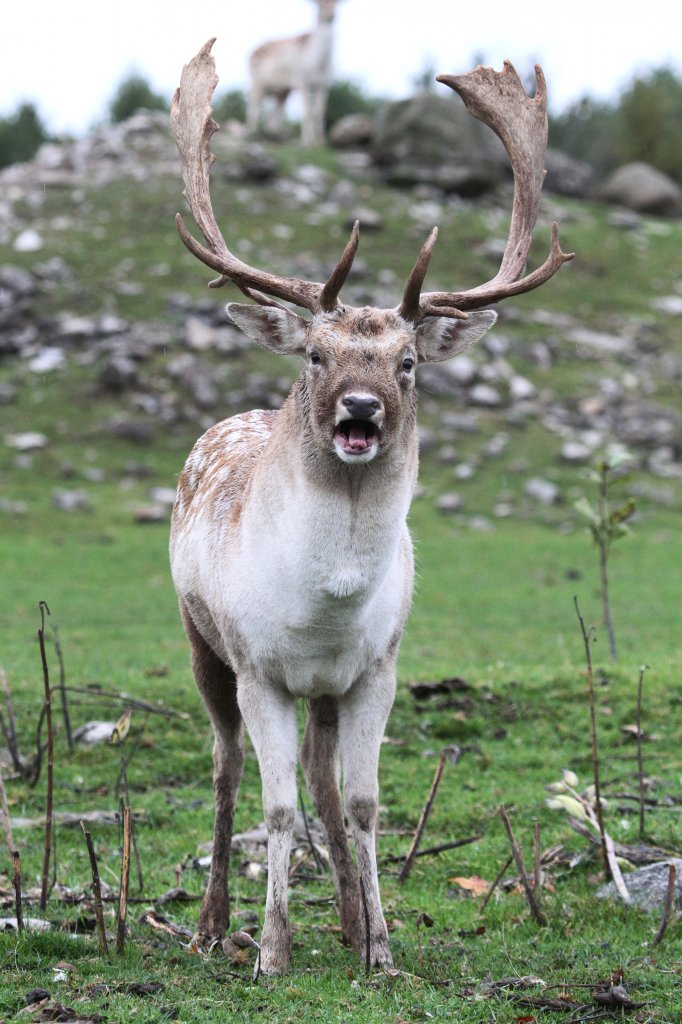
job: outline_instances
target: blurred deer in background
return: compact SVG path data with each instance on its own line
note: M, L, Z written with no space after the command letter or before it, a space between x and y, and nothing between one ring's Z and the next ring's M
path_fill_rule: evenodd
M306 147L324 143L327 96L331 81L334 20L337 0L315 0L318 10L317 25L311 32L293 37L273 40L263 44L252 53L249 61L250 85L247 101L247 126L252 131L257 131L263 111L264 101L271 100L275 105L268 121L269 130L277 132L281 130L286 101L290 94L297 91L301 93L303 105L301 140Z
M242 722L246 725L260 765L268 840L268 882L260 968L269 975L285 971L290 965L291 933L287 907L288 861L296 809L296 698L308 701L308 719L300 756L307 783L327 837L344 937L375 966L392 964L380 900L375 847L379 752L396 685L396 658L411 599L414 560L406 519L416 479L418 459L415 371L419 362L444 360L470 347L495 323L496 313L480 307L537 288L573 256L562 252L555 223L548 257L539 269L523 277L540 202L547 131L545 83L536 67L536 96L530 99L509 62L500 73L480 67L467 75L437 79L460 93L469 111L499 134L511 158L515 185L510 232L498 274L491 281L464 292L421 291L438 230L434 228L422 248L396 309L354 308L338 300L358 246L358 223L338 263L324 284L278 276L245 264L229 250L215 220L209 194L210 140L216 129L210 104L217 82L210 41L184 69L170 115L183 166L186 199L206 244L198 243L177 215L179 234L191 253L220 274L213 287L232 281L254 304L228 304L229 317L256 343L274 352L301 355L305 365L280 411L250 411L213 426L195 445L180 478L171 531L172 573L191 650L195 678L214 729L214 782L216 811L212 865L199 921L198 939L224 935L230 919L227 880L233 813L243 765ZM347 840L344 811L355 843L357 866ZM277 299L310 311L305 320ZM343 803L339 789L339 767L343 776Z

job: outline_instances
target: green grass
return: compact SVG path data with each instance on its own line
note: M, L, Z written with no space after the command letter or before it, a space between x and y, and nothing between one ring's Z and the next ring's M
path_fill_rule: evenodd
M50 933L0 936L0 1020L15 1020L30 988L45 987L57 1002L116 1021L271 1019L277 1021L515 1021L541 1013L485 991L485 980L532 974L588 1002L590 987L621 968L633 999L647 1003L629 1019L668 1023L682 1013L680 923L673 921L661 946L652 946L659 918L594 899L598 863L555 867L545 901L547 928L534 927L522 894L499 890L481 916L481 900L466 896L452 879L477 875L492 882L509 854L497 808L505 802L528 861L534 822L540 822L543 849L557 843L577 854L586 845L545 802L545 786L571 767L587 785L591 763L584 657L573 598L598 635L593 651L602 773L607 795L637 791L635 749L622 728L633 722L639 665L650 665L645 677L645 768L656 796L677 801L647 814L646 839L679 850L681 669L679 642L680 481L664 481L675 499L665 507L641 496L633 535L614 546L611 559L612 605L621 658L613 667L600 620L596 553L571 504L591 487L581 470L558 461L560 440L536 423L511 428L498 413L480 412L477 433L454 439L461 458L477 461L474 479L462 482L428 453L410 518L419 568L414 603L399 662L399 691L382 754L382 892L398 974L365 976L356 957L338 943L331 879L304 876L291 889L295 957L290 977L252 984L249 968L191 954L179 942L138 922L139 914L176 883L198 896L205 878L191 861L212 831L211 738L194 686L167 565L167 524L137 525L133 516L153 485L172 486L201 425L183 420L161 429L150 416L151 442L141 446L111 434L108 423L119 411L144 419L127 396L105 396L93 386L100 363L79 367L68 352L68 368L36 380L12 357L0 363L0 377L18 385L18 398L2 410L2 434L43 430L50 443L26 462L0 443L0 497L26 503L24 514L0 513L0 662L9 676L22 751L31 753L44 692L37 638L39 600L48 602L47 646L52 683L59 679L51 625L57 624L69 685L123 693L177 713L172 719L135 710L127 746L129 782L145 885L141 903L132 907L124 956L100 957L91 932L74 937L61 929L93 911L51 899L45 916L56 925ZM143 387L155 393L167 360L178 353L179 320L167 312L170 295L180 287L194 299L206 298L204 273L183 253L171 223L181 187L165 182L115 184L104 193L48 190L41 213L46 256L62 254L83 286L77 312L94 314L108 308L132 319L164 319L169 346L138 364ZM547 308L597 330L627 330L639 318L651 353L681 350L675 322L650 313L650 299L673 291L682 227L645 222L635 234L614 232L600 207L560 202L565 247L581 257L538 296L514 300L516 310ZM252 235L258 242L258 262L289 272L298 251L333 260L345 240L338 216L313 227L265 186L250 186L261 213L232 202L230 236ZM557 333L541 324L517 324L511 316L501 320L514 369L573 405L594 394L601 376L622 377L623 365L581 357L561 344L551 371L536 369L529 346ZM116 810L120 752L109 745L67 752L62 728L56 742L56 811ZM364 236L362 252L374 273L384 265L406 274L423 239L408 217L409 196L375 185L361 185L362 200L385 215L385 230ZM490 274L488 259L475 250L493 213L446 209L432 281L460 287ZM399 885L390 855L405 854L443 745L464 747L461 763L445 772L424 840L429 846L481 833L476 843L419 860L407 884ZM296 364L256 352L210 364L222 389L243 388L253 372L291 378ZM79 828L57 828L57 881L80 891L89 884L89 864ZM468 684L456 706L416 705L407 683L458 675ZM262 818L257 764L249 750L237 815L236 830L252 828ZM16 828L26 892L36 893L42 866L42 829ZM115 890L121 866L117 827L92 824L103 880ZM13 818L44 814L45 773L36 788L10 778L8 791ZM233 871L231 889L237 910L261 920L265 882ZM76 726L95 717L115 720L125 704L73 693L70 708ZM607 828L622 842L636 841L635 806L615 797L607 809ZM563 501L541 509L524 495L523 482L537 473L559 484ZM87 489L91 509L70 513L53 508L50 494L58 487ZM122 260L131 258L144 290L137 296L117 292ZM451 488L463 495L463 513L447 517L435 511L433 498ZM190 928L196 921L198 903L177 902L157 909ZM503 429L511 436L506 452L493 460L481 454L488 440ZM677 402L674 374L656 380L655 401ZM11 865L7 856L0 864L6 915L12 914ZM65 308L65 291L58 289L40 299L44 316ZM421 421L438 432L440 404L426 396ZM344 174L333 153L322 156L331 185ZM492 512L499 501L512 502L514 517L498 520ZM273 220L295 229L291 242L272 233ZM164 988L144 997L129 986L150 981ZM276 150L284 167L294 167L294 147ZM3 261L32 265L34 257L3 252ZM53 967L62 960L75 966L56 982ZM75 220L68 232L53 226L63 212ZM473 530L471 518L484 516L493 531ZM637 465L635 482L658 485ZM424 912L434 920L432 929L416 924ZM545 1020L565 1020L566 1013L542 1012Z

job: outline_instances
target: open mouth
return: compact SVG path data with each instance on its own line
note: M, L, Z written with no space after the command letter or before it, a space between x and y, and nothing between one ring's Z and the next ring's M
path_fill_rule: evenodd
M379 435L379 430L375 424L367 420L347 419L340 422L335 428L335 441L344 453L351 455L359 455L366 454L378 443Z

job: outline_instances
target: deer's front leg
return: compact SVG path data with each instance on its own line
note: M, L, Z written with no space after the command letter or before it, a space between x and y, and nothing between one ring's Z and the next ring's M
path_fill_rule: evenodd
M268 877L265 919L261 937L260 968L263 974L274 975L289 970L291 954L291 931L288 913L288 877L289 859L296 809L296 775L297 743L295 702L290 696L253 678L240 680L238 686L239 706L258 759L262 783L264 815L268 831Z
M346 812L352 830L356 848L361 889L364 894L369 922L369 953L371 966L391 966L392 962L386 926L381 905L378 882L375 832L379 800L378 779L379 754L385 727L395 694L395 673L393 664L379 667L375 675L363 680L339 701L339 735L344 783L344 792ZM361 908L361 920L364 920L364 908Z

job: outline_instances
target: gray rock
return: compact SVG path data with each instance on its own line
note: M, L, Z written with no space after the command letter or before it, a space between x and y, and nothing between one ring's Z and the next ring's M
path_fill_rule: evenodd
M99 385L103 390L116 393L121 392L135 383L137 378L137 368L135 362L125 355L115 355L106 361L99 373Z
M0 267L0 289L6 290L10 292L15 296L29 296L35 293L37 289L35 280L32 274L22 268L9 264Z
M26 452L41 449L47 446L48 442L47 436L38 432L26 432L24 433L5 435L5 442L7 446L17 451Z
M52 503L54 507L60 510L70 512L85 510L89 510L91 506L87 492L81 489L68 490L66 489L55 489L52 493Z
M556 484L539 477L532 477L524 484L524 492L530 497L536 500L541 504L548 506L556 504L559 500L560 494L559 489Z
M682 296L674 295L668 295L652 300L651 306L655 311L663 313L667 315L676 316L682 315Z
M507 161L503 148L495 136L467 113L464 105L454 97L429 93L422 93L409 99L387 105L378 119L372 147L373 159L385 179L396 184L407 185L426 183L467 196L479 195L490 190L505 177Z
M44 348L29 360L27 364L28 368L34 373L41 374L51 372L57 369L61 369L65 364L65 358L63 349L55 346L49 346Z
M597 197L604 201L619 204L641 213L657 214L663 216L677 216L682 210L682 190L671 178L644 162L634 162L617 168L597 189Z
M674 893L674 908L678 910L682 909L682 858L672 858L665 861L657 862L637 869L624 875L625 883L634 905L646 910L661 912L665 903L668 885L670 865L674 864L677 872ZM597 890L596 895L600 898L623 902L614 883L611 882Z
M26 228L17 235L13 243L13 249L17 252L29 253L39 251L44 245L43 239L39 232L33 228Z
M594 173L590 165L563 152L549 147L546 153L545 162L546 176L544 182L545 191L579 198L587 196L593 179Z
M448 514L458 513L463 507L463 502L461 496L455 492L450 492L442 495L435 502L436 507L441 513Z
M348 148L368 145L372 141L375 131L375 122L372 116L360 113L346 115L338 120L331 128L328 134L328 140L331 145L337 148Z
M592 454L592 449L584 443L577 441L567 441L562 447L560 453L560 457L562 461L570 464L583 463L589 460Z
M473 386L468 394L469 401L472 405L487 408L499 408L502 404L502 397L499 391L490 385L481 383Z

